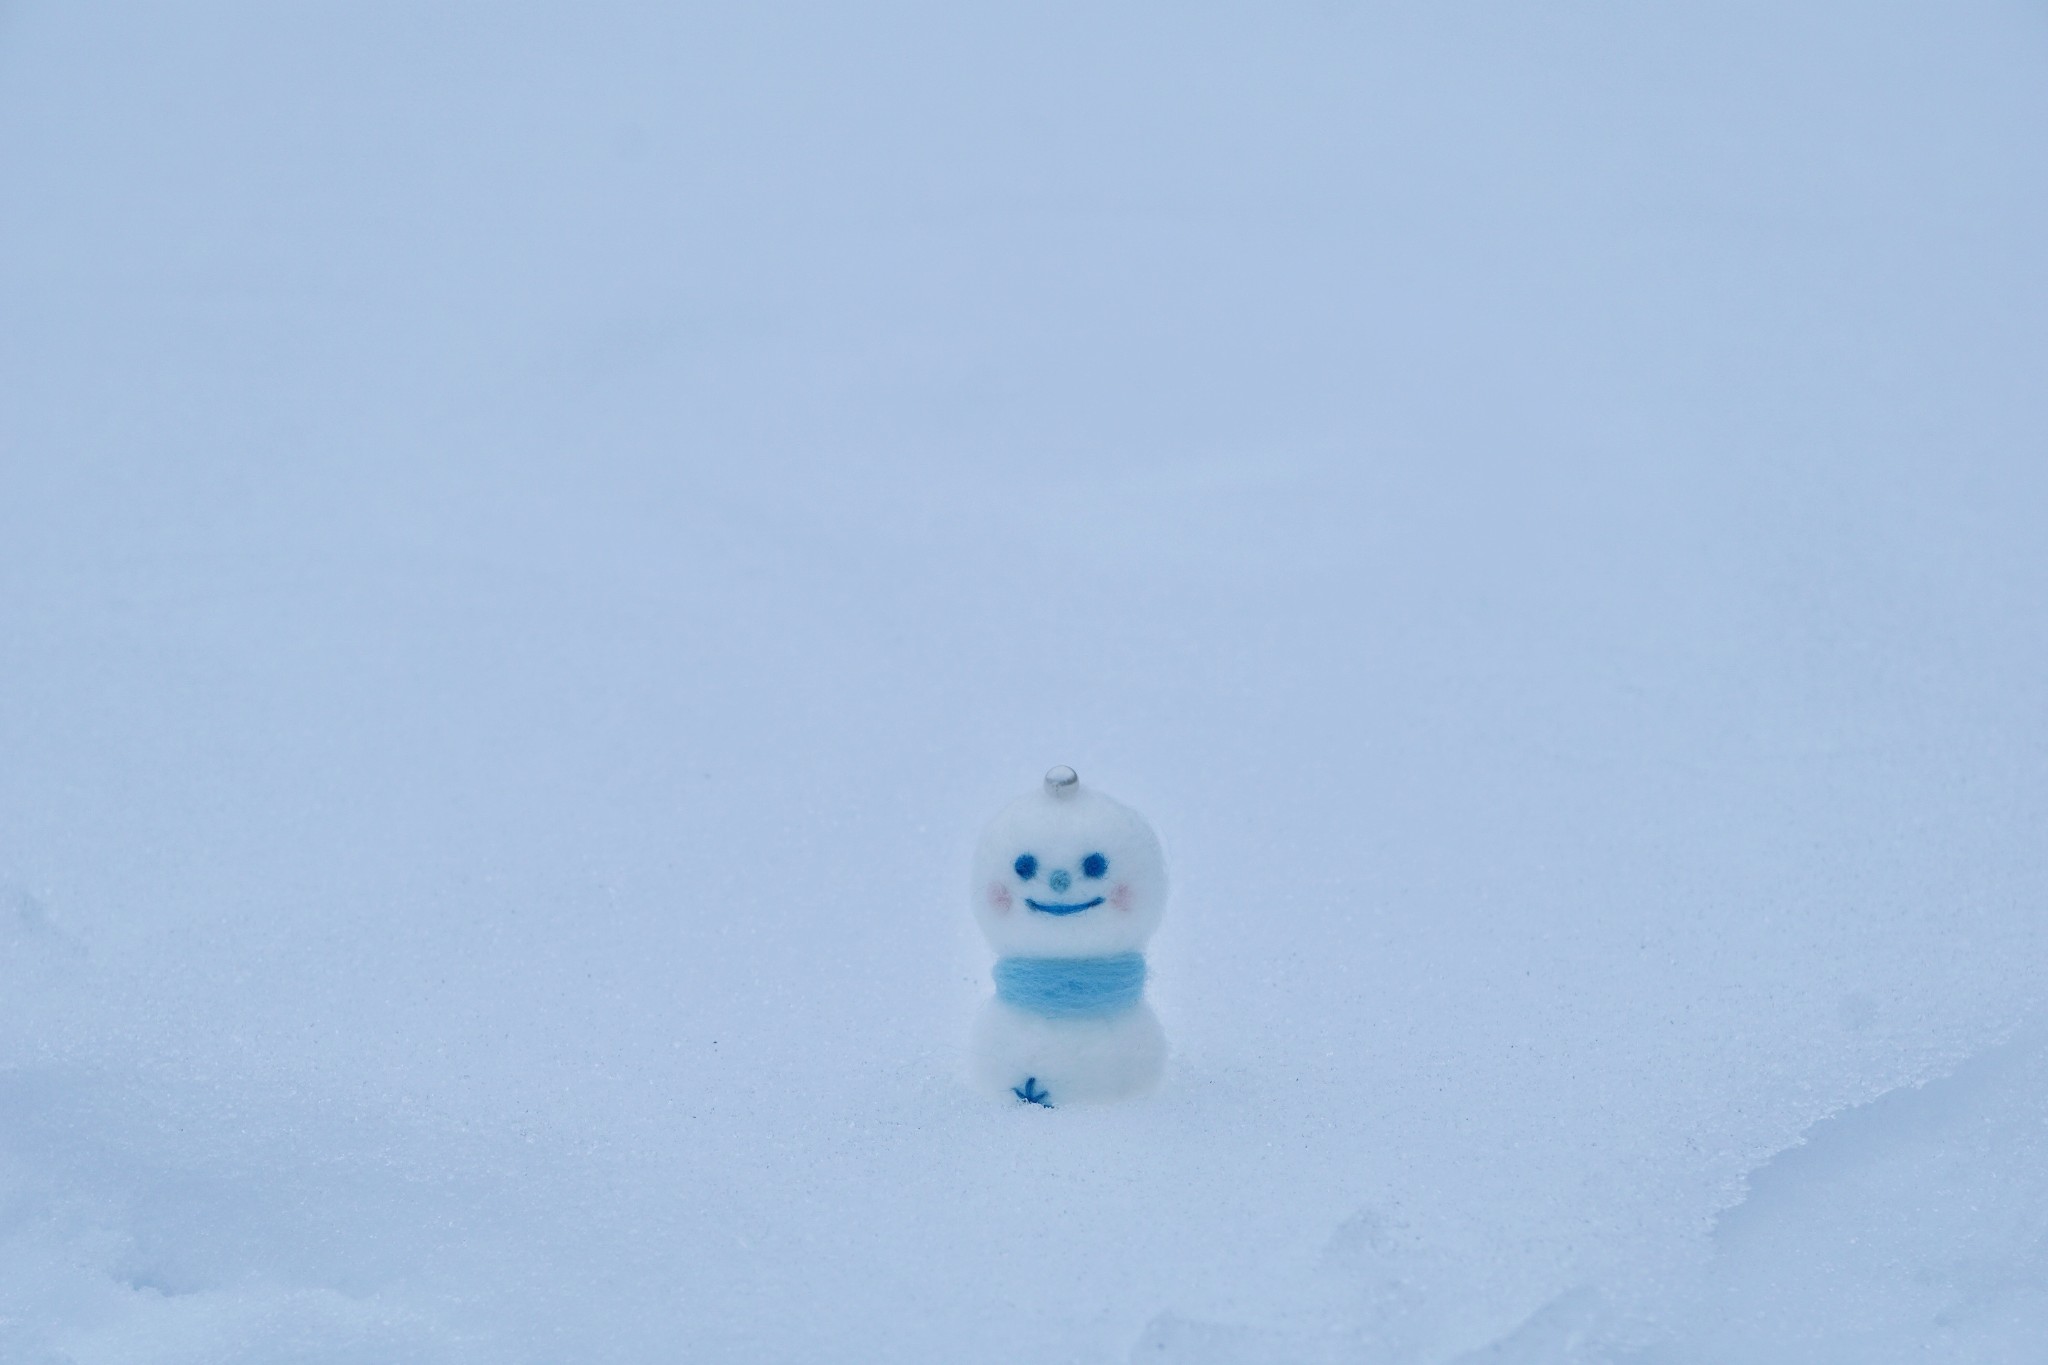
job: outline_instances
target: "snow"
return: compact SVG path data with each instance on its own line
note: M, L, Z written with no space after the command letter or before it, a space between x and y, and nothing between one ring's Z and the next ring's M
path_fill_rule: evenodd
M2048 840L2048 386L2048 26L2031 6L1247 7L96 6L19 3L0 20L0 1358L32 1365L844 1359L1237 1362L2035 1360L2048 1328ZM1128 800L1160 830L1175 885L1147 986L1175 1050L1156 1096L1102 1109L1009 1107L970 1089L962 1050L989 965L962 888L980 822L1056 762Z

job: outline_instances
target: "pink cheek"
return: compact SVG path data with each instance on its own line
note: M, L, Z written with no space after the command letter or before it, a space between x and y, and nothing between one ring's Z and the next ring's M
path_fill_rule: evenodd
M1127 911L1131 908L1132 894L1130 885L1126 883L1118 883L1113 888L1109 898L1110 904L1118 910Z
M1012 897L1008 887L1000 883L991 883L988 893L988 902L999 913L1008 912L1012 907Z

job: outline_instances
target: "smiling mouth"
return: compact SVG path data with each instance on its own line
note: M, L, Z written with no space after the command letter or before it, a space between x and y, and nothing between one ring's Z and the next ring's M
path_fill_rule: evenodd
M1032 910L1055 915L1066 915L1081 912L1103 903L1103 897L1097 897L1086 902L1069 904L1049 904L1026 898L1025 902Z

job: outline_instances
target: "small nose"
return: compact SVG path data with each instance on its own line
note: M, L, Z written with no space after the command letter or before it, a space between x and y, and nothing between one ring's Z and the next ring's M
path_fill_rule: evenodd
M1048 879L1050 887L1055 893L1063 893L1067 891L1071 883L1071 875L1066 869L1058 869L1051 873Z

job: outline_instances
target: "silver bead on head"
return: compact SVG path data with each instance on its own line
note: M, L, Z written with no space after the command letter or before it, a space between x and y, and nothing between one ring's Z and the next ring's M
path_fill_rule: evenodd
M1046 774L1044 780L1048 794L1058 797L1072 793L1078 787L1078 776L1071 767L1062 765L1051 768Z

